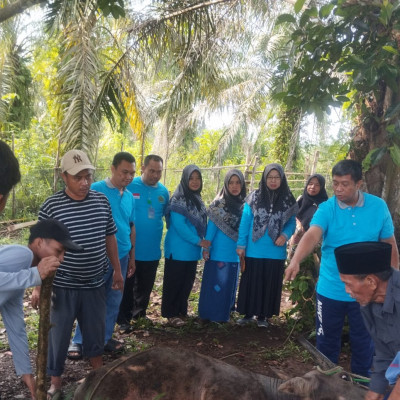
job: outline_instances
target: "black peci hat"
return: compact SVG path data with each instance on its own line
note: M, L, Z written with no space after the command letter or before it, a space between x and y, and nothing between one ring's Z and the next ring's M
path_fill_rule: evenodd
M382 272L391 269L391 253L392 247L389 243L383 242L379 242L367 241L347 244L336 248L334 251L339 272L342 274L355 275L372 274Z
M44 219L46 220L41 220L31 227L30 231L29 244L36 238L51 239L55 240L63 245L66 250L78 252L82 252L84 249L78 244L73 241L70 235L68 228L61 222L57 220L53 219Z

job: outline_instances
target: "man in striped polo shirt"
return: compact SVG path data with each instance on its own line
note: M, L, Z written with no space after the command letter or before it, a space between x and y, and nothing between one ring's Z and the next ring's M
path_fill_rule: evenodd
M126 189L127 185L131 182L136 172L136 160L129 152L120 152L114 155L111 167L111 178L96 182L91 185L91 189L103 193L109 201L117 229L116 235L118 247L118 252L123 278L132 276L135 271L135 240L136 236L135 223L135 201L131 193ZM123 294L124 293L111 289L113 268L109 267L105 276L106 298L105 343L104 352L115 353L123 351L124 344L112 338L113 332ZM81 358L82 348L82 336L78 325L71 343L68 349L68 358L73 359L77 359Z
M108 199L103 193L90 190L94 169L87 155L79 150L69 150L61 160L62 178L65 184L65 189L48 198L41 207L39 213L39 220L53 218L63 222L69 229L72 239L84 248L83 253L74 253L67 251L54 279L51 315L51 329L49 335L49 351L47 372L51 377L51 385L47 395L54 398L61 392L62 381L61 380L74 321L78 320L82 332L83 342L83 355L89 358L91 365L94 369L102 366L102 356L104 348L106 302L105 297L104 275L107 269L109 260L114 270L112 289L123 291L123 280L118 255L117 241L115 236L116 228ZM38 300L37 290L32 303Z

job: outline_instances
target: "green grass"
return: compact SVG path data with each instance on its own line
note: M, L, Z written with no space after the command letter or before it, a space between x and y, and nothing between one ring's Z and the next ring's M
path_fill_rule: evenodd
M268 360L272 360L281 361L286 360L292 358L296 356L300 357L304 362L308 362L312 360L311 355L302 347L298 345L291 340L289 340L280 347L271 349L266 349L261 352L260 355L263 359Z
M38 338L39 326L39 315L36 311L31 313L25 318L28 340L29 348L32 349L36 349L37 347Z

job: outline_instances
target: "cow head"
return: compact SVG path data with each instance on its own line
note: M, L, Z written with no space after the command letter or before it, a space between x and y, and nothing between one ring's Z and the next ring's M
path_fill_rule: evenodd
M296 395L305 400L363 400L366 393L366 388L353 383L347 374L338 369L335 373L329 374L325 371L313 370L309 372L302 377L295 377L281 384L278 389L281 392Z

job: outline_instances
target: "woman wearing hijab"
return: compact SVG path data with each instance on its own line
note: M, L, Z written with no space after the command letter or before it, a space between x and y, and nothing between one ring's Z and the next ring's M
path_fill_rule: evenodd
M238 300L238 310L240 314L244 314L244 318L237 321L241 325L252 322L255 315L259 327L268 327L267 319L274 315L279 315L284 267L286 256L286 243L295 230L295 216L298 210L298 206L288 186L282 166L274 163L266 166L258 189L253 192L246 198L239 230L239 236L237 244L237 253L241 259L245 258L245 268L240 281Z
M237 284L239 269L239 259L236 253L236 246L244 199L246 195L245 181L242 172L236 169L232 169L226 174L223 188L210 205L208 211L209 222L208 220L206 237L211 243L210 250L203 250L203 258L206 260L203 273L198 310L199 316L203 319L219 322L229 321L230 311L235 302Z
M167 226L168 230L166 236L164 246L165 262L161 311L163 317L168 318L171 325L180 326L185 323L180 317L187 317L188 300L195 278L197 262L201 257L201 248L208 248L211 242L204 240L206 231L207 219L206 210L200 194L202 189L202 178L200 170L196 165L188 165L183 170L180 183L171 198L166 213Z
M325 178L319 174L312 174L307 181L303 193L297 201L299 207L299 211L296 218L297 222L296 227L296 231L290 240L290 252L289 259L293 256L295 249L301 238L308 229L312 218L317 209L320 204L328 199L328 196L325 189Z

